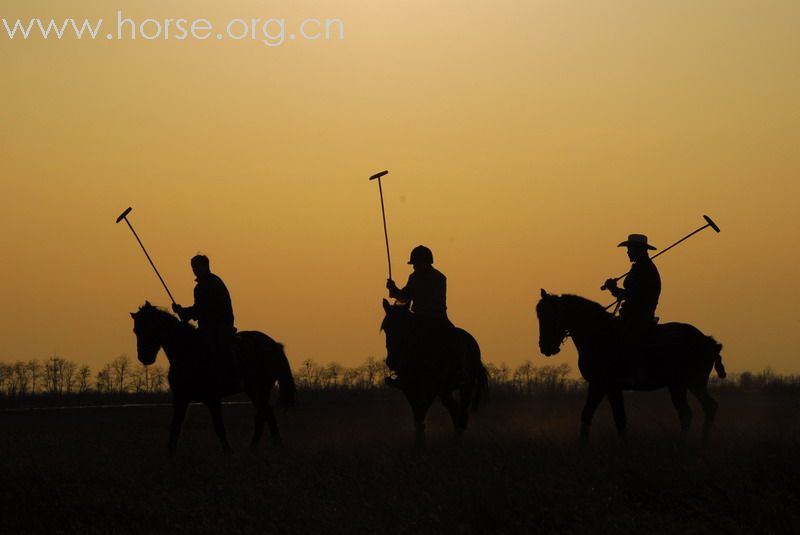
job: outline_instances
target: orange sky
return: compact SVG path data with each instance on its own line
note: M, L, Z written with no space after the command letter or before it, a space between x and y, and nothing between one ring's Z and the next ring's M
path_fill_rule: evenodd
M549 362L538 353L535 307L540 287L610 302L598 288L602 281L629 269L624 251L615 247L629 232L643 232L662 248L703 224L702 214L709 213L724 230L718 236L707 230L657 260L664 283L659 314L663 321L690 321L725 344L723 356L729 371L765 368L800 374L797 265L800 152L800 4L792 1L617 2L537 1L235 1L109 2L77 0L68 4L4 0L0 17L102 17L115 22L117 5L130 17L202 17L221 22L237 17L340 18L346 27L344 41L290 42L275 48L251 41L10 40L0 32L0 181L0 279L4 283L0 322L0 361L60 356L97 367L121 353L136 354L129 313L146 300L166 306L169 300L128 230L113 220L128 205L135 207L130 218L179 302L190 305L193 280L187 260L199 250L206 253L232 293L239 329L261 329L284 343L295 367L306 358L352 365L385 353L378 329L387 268L377 186L366 177L388 167L384 188L396 280L405 282L407 253L420 242L430 246L448 279L450 319L474 333L488 362L576 365L573 347Z

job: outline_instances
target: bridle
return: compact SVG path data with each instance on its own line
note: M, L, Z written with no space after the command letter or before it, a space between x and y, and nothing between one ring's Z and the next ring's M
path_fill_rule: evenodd
M559 340L557 347L561 347L571 335L570 331L565 325L566 311L566 307L559 297L553 296L549 298L555 300L555 308L556 312L555 323L556 328L562 333Z

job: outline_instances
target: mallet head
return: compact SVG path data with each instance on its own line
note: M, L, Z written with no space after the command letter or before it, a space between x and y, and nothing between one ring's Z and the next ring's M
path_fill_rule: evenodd
M132 207L128 207L116 220L116 223L118 223L124 219L132 210Z
M389 172L388 170L384 170L384 171L377 173L373 175L369 178L370 182L372 180L379 179L384 176L388 174Z
M721 231L720 229L709 216L705 215L703 215L703 217L707 223L715 232L720 233Z

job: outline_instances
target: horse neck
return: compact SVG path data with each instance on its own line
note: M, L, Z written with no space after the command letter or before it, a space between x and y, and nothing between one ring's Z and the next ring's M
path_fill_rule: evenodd
M412 333L412 318L409 316L397 316L382 326L388 342L390 335L395 343L397 350L404 350L407 345Z
M161 326L162 332L162 348L168 360L171 364L183 357L186 352L186 340L189 327L180 323L179 321L174 321L173 318L165 318Z
M594 343L598 338L607 335L610 316L594 302L575 296L567 296L563 298L565 309L565 324L579 350L582 345Z

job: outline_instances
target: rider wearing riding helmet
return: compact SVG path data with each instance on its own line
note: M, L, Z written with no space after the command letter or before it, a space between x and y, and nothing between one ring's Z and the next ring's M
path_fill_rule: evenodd
M446 276L433 267L433 252L427 247L420 245L412 250L408 264L412 265L414 270L409 277L405 287L399 288L393 280L389 279L386 286L391 298L411 303L411 309L413 313L415 334L418 350L421 354L432 357L442 353L452 353L451 334L454 328L447 315L446 296Z

